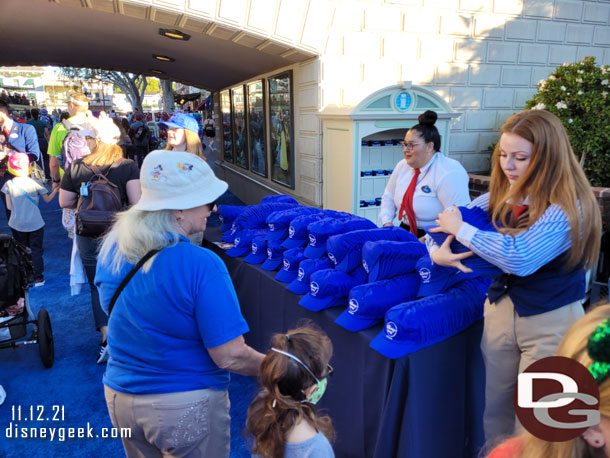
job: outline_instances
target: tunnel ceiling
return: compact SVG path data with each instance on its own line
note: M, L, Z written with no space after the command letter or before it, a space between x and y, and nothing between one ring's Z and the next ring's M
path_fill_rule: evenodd
M217 20L221 0L199 2L202 11L191 12L183 6L198 3L193 0L181 0L183 9L166 7L162 9L154 5L156 1L86 0L26 0L0 0L0 66L15 66L48 65L99 68L126 71L160 77L211 90L217 90L248 79L316 56L318 51L314 47L279 39L269 32L256 33ZM159 28L177 29L192 36L189 41L173 40L159 35ZM172 57L174 62L162 62L154 59L153 54ZM279 15L280 0L268 0ZM164 71L164 75L154 74L153 69ZM241 5L251 5L246 0ZM232 4L240 7L240 1ZM207 18L205 8L210 9Z

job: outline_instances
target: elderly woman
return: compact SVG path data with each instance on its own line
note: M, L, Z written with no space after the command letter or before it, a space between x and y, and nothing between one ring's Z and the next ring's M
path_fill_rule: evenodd
M242 336L248 330L226 267L214 253L190 243L187 236L205 230L207 218L215 208L215 200L227 190L227 184L216 178L205 160L186 152L152 151L144 160L141 172L142 197L135 206L119 215L112 229L104 238L98 262L96 281L104 309L109 311L108 347L110 356L103 380L109 413L115 428L131 428L131 437L122 439L127 457L156 456L229 457L230 425L228 392L229 371L247 375L257 375L264 356L246 345ZM112 308L113 296L118 296Z

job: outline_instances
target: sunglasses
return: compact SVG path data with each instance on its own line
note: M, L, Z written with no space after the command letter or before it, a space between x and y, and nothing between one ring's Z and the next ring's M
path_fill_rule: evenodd
M334 372L334 368L329 364L327 364L326 373L322 378L324 378L332 376L333 372Z
M211 203L207 204L207 205L211 212L212 211L213 211L217 204L217 201L216 200Z

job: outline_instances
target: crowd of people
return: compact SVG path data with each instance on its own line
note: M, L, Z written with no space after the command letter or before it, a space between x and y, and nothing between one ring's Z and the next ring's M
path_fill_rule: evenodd
M27 98L25 94L13 93L7 92L3 89L0 93L0 100L7 102L5 103L24 105L36 105L35 99L31 101Z
M229 456L229 372L260 377L261 391L249 408L246 428L252 440L252 454L262 457L333 457L333 420L317 413L315 405L324 394L331 372L332 341L312 323L271 337L271 347L266 356L246 344L243 336L255 323L246 323L228 270L217 254L200 247L208 216L217 209L215 201L229 189L227 183L217 178L205 160L197 120L181 112L159 121L167 130L167 147L149 152L145 139L146 116L136 112L126 123L115 114L94 116L89 110L86 95L76 93L68 101L69 118L50 127L42 120L25 135L0 101L0 121L5 169L1 188L13 237L32 248L37 285L44 284L42 255L43 221L37 206L39 196L49 202L58 192L64 225L73 239L72 269L82 268L91 293L91 308L101 344L95 360L107 364L103 382L110 419L116 428L131 428L132 437L122 439L126 456ZM441 154L441 137L435 125L437 114L427 110L404 135L403 158L395 168L383 196L379 224L391 226L397 213L401 226L424 242L435 264L470 271L461 261L475 254L502 270L488 289L481 346L486 368L484 428L488 442L516 436L490 453L494 458L536 456L553 457L610 456L610 380L600 377L595 380L600 387L602 423L577 439L558 445L535 438L516 423L513 397L517 376L533 362L555 354L573 358L590 368L598 356L587 354L587 342L600 326L610 329L610 306L598 307L585 315L586 271L594 266L600 249L601 216L590 186L574 155L561 120L547 111L529 110L515 114L504 123L492 161L490 192L470 202L467 173L460 163ZM31 177L33 165L41 162L40 136L47 139L52 192ZM486 210L495 230L481 230L464 221L459 206ZM440 246L425 231L449 234ZM455 239L471 251L455 253L450 248ZM100 208L91 203L102 193L107 196ZM32 131L36 133L36 148L29 148Z

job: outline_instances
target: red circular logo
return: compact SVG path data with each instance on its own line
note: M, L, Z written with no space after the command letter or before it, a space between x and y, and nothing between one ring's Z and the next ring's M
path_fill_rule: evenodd
M575 360L567 357L554 356L541 359L531 364L523 373L519 374L514 394L514 403L517 416L524 428L535 436L543 440L553 442L562 442L576 438L590 427L599 424L600 419L599 408L599 389L591 373L581 364Z

